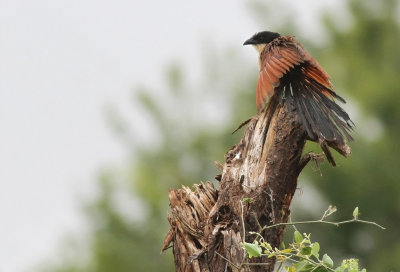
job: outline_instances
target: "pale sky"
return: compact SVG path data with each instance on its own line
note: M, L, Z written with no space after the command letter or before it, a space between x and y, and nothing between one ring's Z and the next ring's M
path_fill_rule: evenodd
M50 258L66 233L80 233L84 227L79 199L83 196L92 197L98 173L102 166L117 165L125 160L129 154L118 142L107 125L104 110L106 106L113 105L128 117L136 113L131 105L132 91L137 84L153 86L161 84L165 64L175 60L199 66L202 47L201 42L206 40L217 41L221 48L237 44L238 50L242 49L243 40L260 30L245 6L246 1L216 1L206 0L193 2L178 0L162 1L36 0L0 0L0 230L0 271L14 272L25 271L46 259ZM314 31L319 27L313 24L321 1L306 0L298 9L298 21ZM256 64L256 53L246 49L241 52ZM333 7L333 0L324 3L329 7Z

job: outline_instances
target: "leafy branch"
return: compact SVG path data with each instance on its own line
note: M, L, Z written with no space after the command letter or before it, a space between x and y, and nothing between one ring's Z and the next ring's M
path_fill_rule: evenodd
M341 265L334 268L334 263L327 253L320 257L320 246L318 242L311 242L310 238L311 234L301 233L297 230L294 231L293 238L293 242L286 248L283 242L282 249L274 248L268 243L260 233L256 232L249 232L249 234L257 235L252 244L245 241L245 233L243 213L243 202L250 202L252 199L243 199L241 202L241 217L243 226L243 240L242 245L245 252L243 259L240 265L235 265L228 259L218 253L218 255L241 272L243 266L268 265L268 263L248 263L244 262L246 254L250 258L255 257L266 256L269 258L275 257L279 265L277 271L281 271L294 272L366 272L366 269L359 270L358 259L346 259L341 262ZM306 224L320 223L333 225L338 227L344 224L357 222L376 226L384 230L384 227L376 223L359 219L359 210L357 206L354 210L352 219L338 222L328 221L325 219L337 211L336 206L329 206L323 215L321 219L308 221L281 223L263 227L261 231L278 226ZM290 263L293 265L286 265Z
M373 225L383 230L387 229L386 228L380 225L375 222L363 220L358 219L359 211L358 213L358 208L357 206L353 212L353 218L349 220L342 221L336 222L329 221L325 221L325 218L332 214L333 213L337 210L335 206L329 206L328 210L326 210L322 218L318 220L303 221L295 222L279 223L267 226L264 226L261 231L272 228L280 226L291 225L312 224L316 224L317 223L333 225L338 227L341 225L351 223L362 223L366 224Z
M277 248L272 248L270 244L264 241L264 238L258 233L250 233L257 235L258 241L257 239L252 243L245 243L244 248L249 255L249 258L263 256L267 256L268 258L275 257L280 264L277 271L279 272L284 270L288 272L358 272L366 272L366 269L359 270L358 264L358 260L354 259L349 259L342 261L341 265L334 269L334 264L329 255L325 254L320 258L320 246L318 242L311 243L310 234L302 234L295 230L293 243L290 244L288 248L279 249ZM257 264L253 263L243 263L243 265L266 265L262 263ZM292 266L285 265L288 261L292 263Z

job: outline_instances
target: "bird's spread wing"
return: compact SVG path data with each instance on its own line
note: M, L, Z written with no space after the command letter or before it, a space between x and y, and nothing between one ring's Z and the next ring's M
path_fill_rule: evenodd
M353 125L348 114L333 100L336 99L345 102L342 98L333 91L332 86L329 80L329 76L323 69L303 48L292 36L283 36L276 39L267 45L261 54L260 59L260 72L258 81L256 98L257 108L261 110L268 97L273 95L277 95L279 101L287 100L289 104L295 105L299 118L308 136L308 139L318 142L323 149L329 161L335 166L335 162L327 146L330 143L335 143L342 146L345 142L345 138L353 140L349 133L353 129Z
M274 88L280 85L280 79L291 70L301 64L304 75L313 79L322 85L330 89L332 88L329 80L329 76L323 69L302 47L292 36L283 36L267 45L260 57L260 71L257 85L256 100L257 109L261 109L268 98L274 94ZM325 95L330 96L327 92Z

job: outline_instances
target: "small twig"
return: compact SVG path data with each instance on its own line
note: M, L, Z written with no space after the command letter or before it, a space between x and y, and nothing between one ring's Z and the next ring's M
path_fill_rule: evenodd
M253 266L257 266L270 265L270 263L244 263L244 265ZM282 254L284 255L288 255L287 258L287 260L289 260L293 262L298 263L299 261L295 259L294 259L290 257L294 255L292 254ZM320 265L320 264L315 262L311 260L300 256L295 256L297 257L308 260L309 261L315 265ZM330 267L326 267L332 271L334 271L335 270L328 268Z
M335 272L335 270L327 266L320 263L318 263L307 257L300 256L296 255L296 257L303 259L315 265L316 266L318 266L315 269L322 266L323 267L328 270L334 272ZM292 262L294 260L289 257L288 260L289 258Z
M215 166L221 171L223 171L223 166L220 162L216 161L214 161Z
M348 220L337 222L325 221L321 220L303 221L298 222L280 223L268 226L264 226L262 230L268 229L279 226L288 225L292 225L311 224L320 223L324 224L328 224L333 225L338 227L343 224L359 222L359 223L363 223L373 225L378 227L383 230L387 229L386 228L374 222L367 221L358 219L350 219L352 220Z
M271 203L271 213L272 221L275 225L276 220L275 217L274 209L274 205L273 192L271 188L270 189L270 193L267 193L268 197L269 196Z
M233 134L239 130L244 126L249 123L252 119L252 118L249 119L241 123L232 133Z
M252 266L259 266L270 265L270 263L243 263L243 265Z
M240 203L241 209L241 216L243 232L243 239L242 237L243 244L244 246L245 240L245 230L244 213L243 202L241 199ZM246 252L244 248L243 251L243 255L241 263L239 267L238 268L240 272L241 270L246 257Z
M286 256L287 260L289 260L296 263L300 262L299 260L291 258L292 257L296 257L307 261L318 267L322 267L321 266L329 270L330 271L334 272L335 270L322 264L312 260L310 258L292 254L293 253L285 253L281 252L278 254ZM255 265L262 264L260 265L265 265L268 263L253 263L255 264L249 263L245 263L245 265ZM261 254L261 256L265 256L268 254ZM282 263L284 263L283 261Z
M258 232L261 232L262 228L261 224L259 222L259 220L258 220L256 215L255 212L252 212L251 215L257 226Z
M324 161L324 155L322 154L316 154L312 152L310 152L306 154L301 158L298 169L298 173L300 173L307 164L311 161L313 161L315 164L317 169L320 171L319 166L320 163Z
M299 231L298 230L295 225L292 225L292 226L295 231ZM289 215L289 219L288 222L291 223L292 223L291 215Z
M233 263L228 259L226 258L216 251L214 252L224 260L228 262L229 264L237 269L240 269L240 267L239 267Z
M243 238L242 240L244 244L245 242L245 227L244 218L243 203L244 202L240 201L241 211L242 229L243 227Z
M164 253L162 252L168 249L173 247L173 245L169 245L168 247L164 248L163 249L160 253L160 254Z
M278 272L281 271L284 264L284 262L280 262L280 263L277 270Z

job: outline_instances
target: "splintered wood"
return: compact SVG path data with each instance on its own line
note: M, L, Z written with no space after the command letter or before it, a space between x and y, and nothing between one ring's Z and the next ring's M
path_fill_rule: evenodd
M215 204L217 199L217 191L210 182L198 185L194 185L194 191L185 186L178 190L169 190L169 197L172 214L167 216L171 227L164 241L163 250L167 248L172 241L173 245L174 254L181 257L175 258L176 267L180 267L181 271L200 271L197 261L193 261L198 255L202 254L207 246L207 238L204 234L205 227L210 211Z
M180 272L221 271L273 271L275 260L271 258L261 257L249 259L242 248L242 241L252 242L255 237L248 232L259 232L274 247L279 247L283 238L284 226L261 230L265 226L288 221L290 211L289 207L297 186L297 178L304 166L314 157L310 154L302 155L306 139L306 134L298 119L295 107L286 103L279 103L277 99L273 97L268 107L250 120L241 141L226 154L218 191L209 182L194 186L193 191L187 187L169 191L171 214L167 217L171 227L164 241L163 250L167 249L172 242L176 271ZM264 265L249 265L249 263L264 263ZM251 202L241 202L245 198L249 198Z

